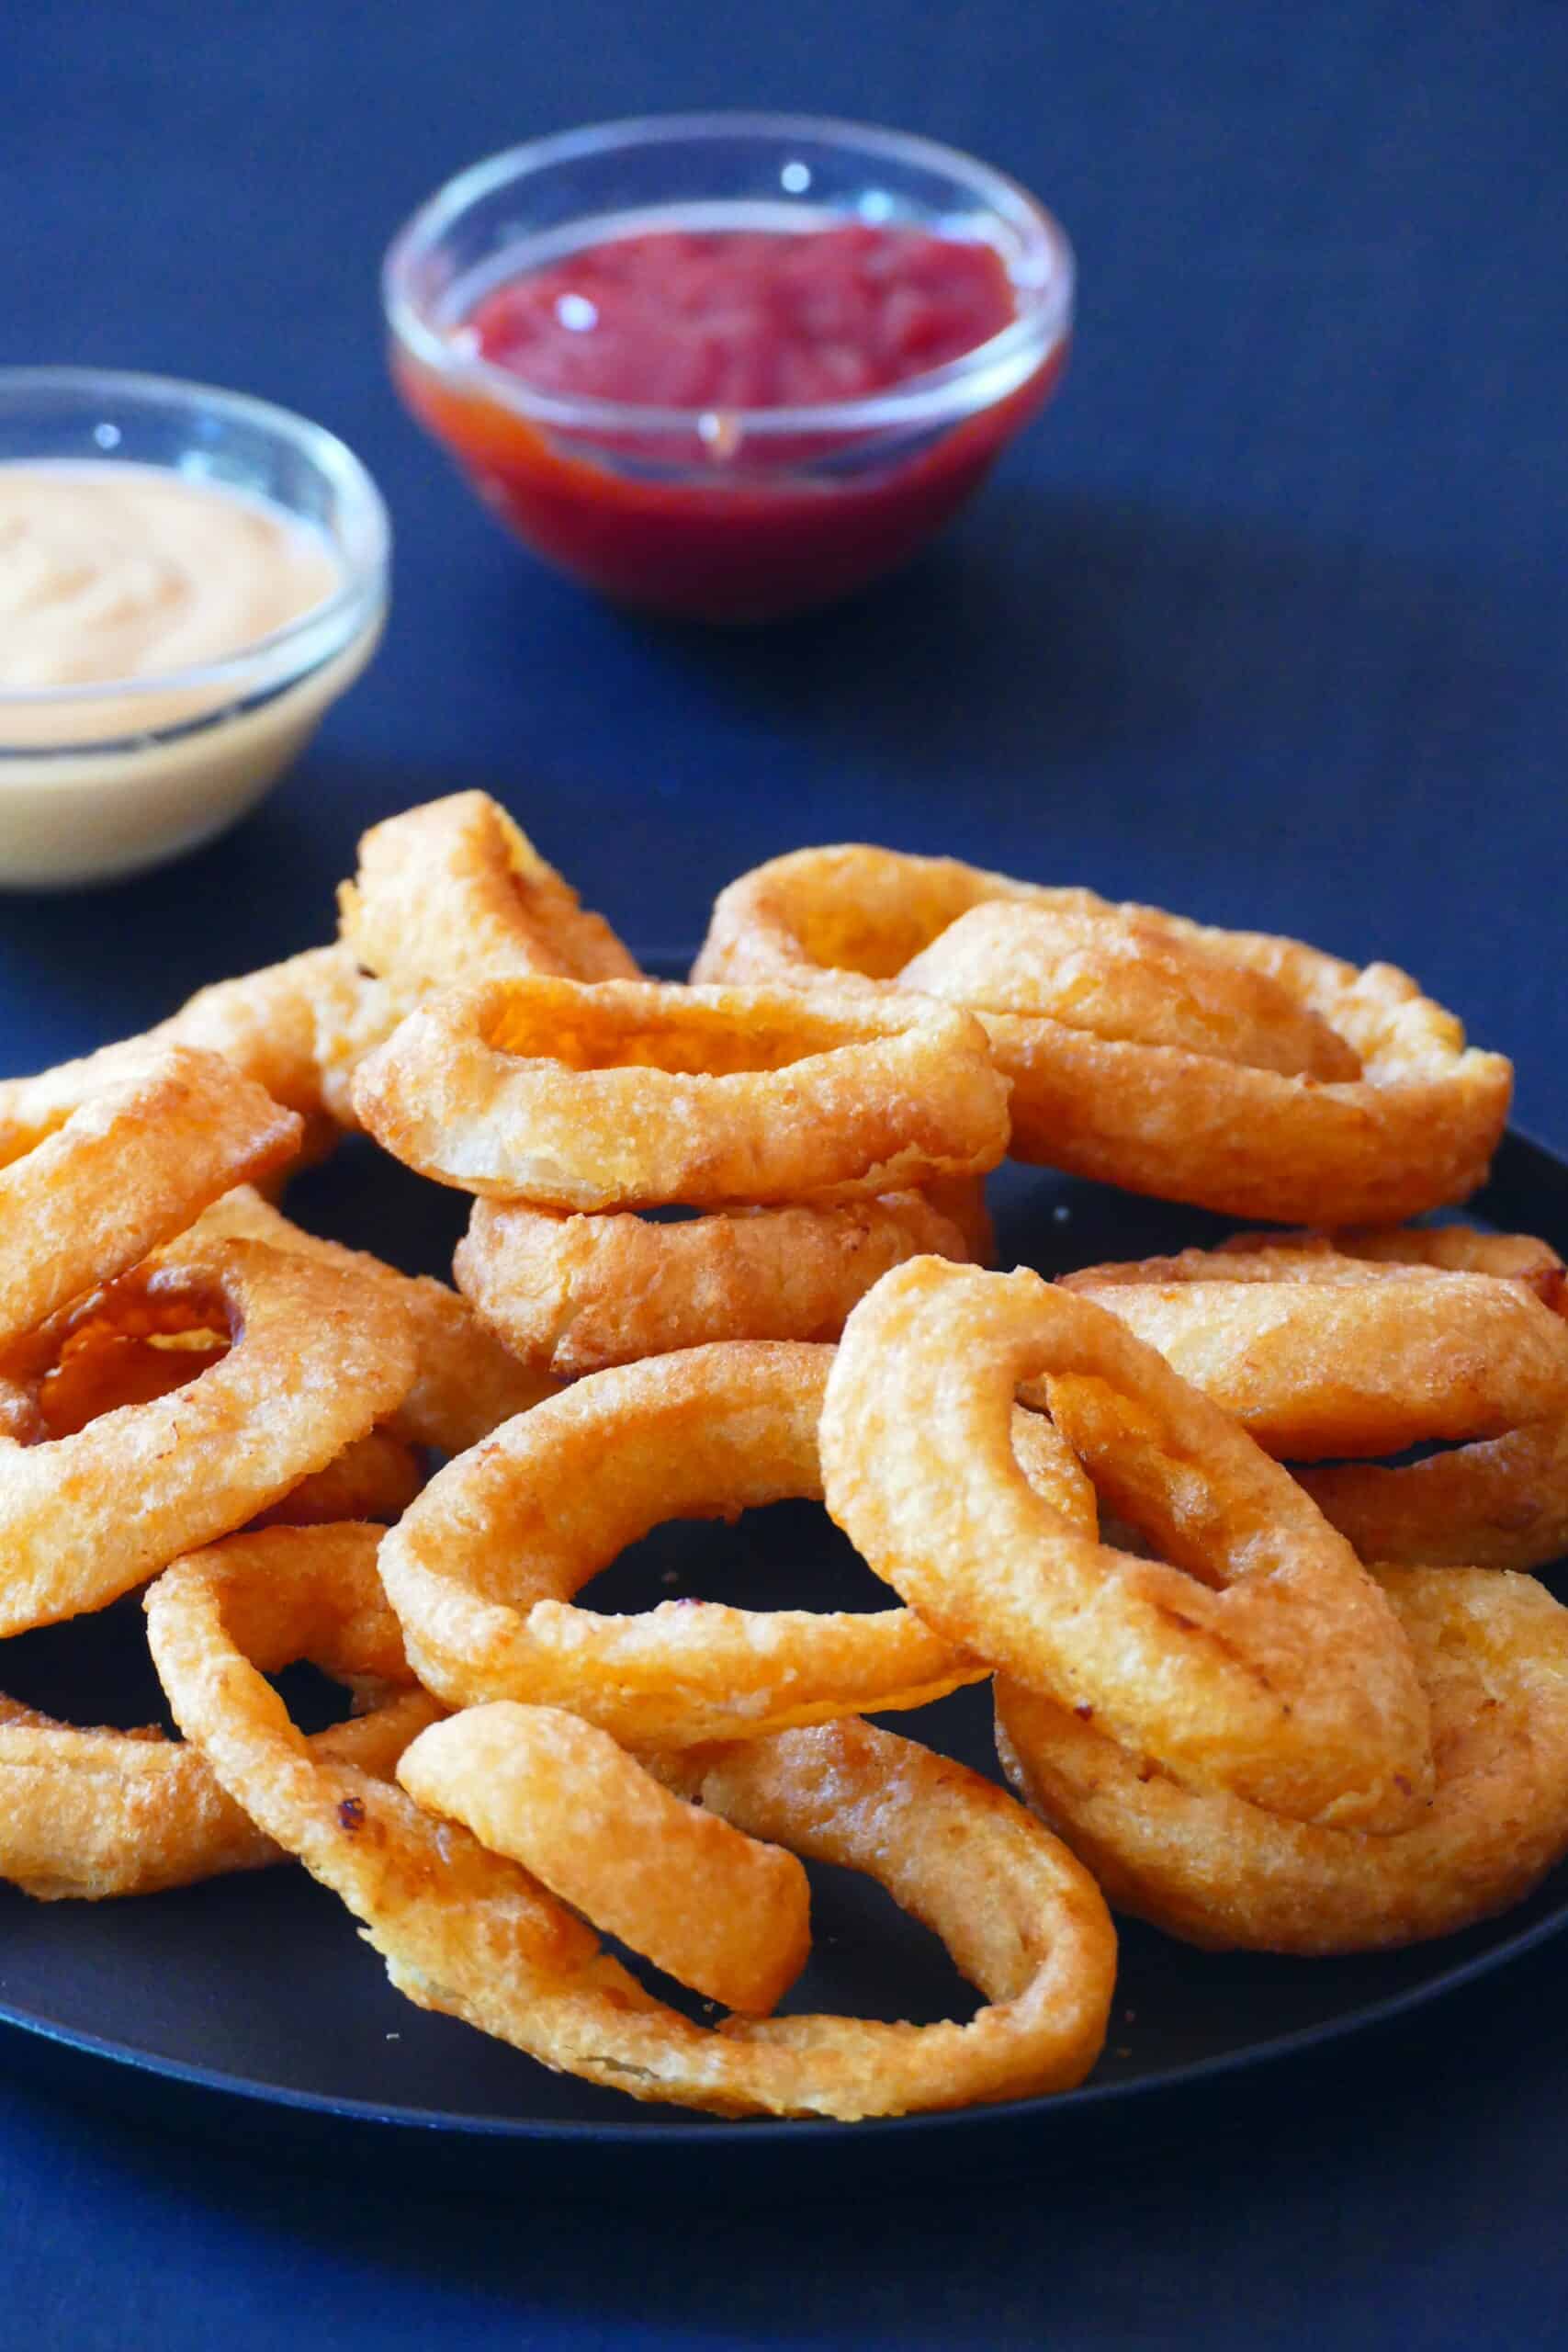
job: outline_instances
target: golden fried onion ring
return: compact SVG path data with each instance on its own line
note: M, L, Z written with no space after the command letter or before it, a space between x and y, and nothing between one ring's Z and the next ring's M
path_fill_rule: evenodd
M30 1332L74 1298L130 1269L232 1184L282 1167L299 1148L300 1121L221 1060L205 1052L172 1047L143 1052L52 1132L0 1171L0 1346Z
M998 904L967 914L907 968L900 981L971 1009L986 1026L998 1067L1012 1080L1013 1155L1135 1191L1243 1216L1347 1221L1395 1219L1465 1197L1481 1183L1506 1122L1513 1075L1506 1058L1466 1047L1461 1025L1393 966L1357 968L1294 940L1214 929L1150 909L1109 909L1092 919ZM1077 935L1103 941L1098 953L1075 959L1062 948ZM1224 1003L1213 977L1229 969L1231 994L1258 1001ZM1149 958L1140 996L1128 984L1140 954ZM1170 1011L1163 1031L1145 998L1150 992ZM1117 1000L1131 998L1127 1027L1116 1031ZM1108 960L1114 942L1127 949L1120 967Z
M413 1353L403 1314L384 1288L354 1273L249 1243L212 1241L192 1263L141 1270L82 1304L75 1315L142 1331L185 1328L232 1333L223 1359L174 1392L103 1414L72 1436L26 1445L0 1436L0 1634L9 1634L104 1606L157 1571L183 1549L235 1529L332 1461L399 1404L413 1375ZM51 1346L70 1336L70 1322L39 1336Z
M1235 1234L1218 1246L1221 1252L1247 1256L1272 1250L1480 1273L1522 1283L1557 1314L1568 1313L1568 1268L1551 1245L1536 1236L1493 1232L1460 1224L1437 1227L1365 1227Z
M895 986L903 968L970 909L995 899L1017 900L1063 912L1100 910L1106 903L1089 890L1034 885L945 857L928 857L853 843L800 850L769 861L729 884L715 903L706 940L693 970L694 981L763 987L785 986L864 992L877 984Z
M1398 1623L1376 1586L1292 1479L1228 1418L1102 1309L1024 1271L997 1276L925 1258L896 1269L852 1311L829 1379L820 1434L828 1508L871 1565L942 1637L1068 1705L1088 1705L1115 1737L1199 1787L1226 1787L1292 1817L1387 1830L1402 1826L1430 1794L1432 1770L1426 1702ZM1010 1428L1019 1385L1043 1382L1054 1417L1112 1511L1150 1535L1176 1565L1132 1556L1088 1538L1021 1476Z
M561 1210L602 1210L679 1204L698 1208L858 1197L985 1171L1001 1158L1007 1139L1006 1084L992 1069L982 1030L966 1016L914 998L839 1002L776 991L688 989L672 984L532 978L498 982L428 1000L359 1070L353 1097L361 1120L389 1152L436 1181L488 1197L518 1198Z
M380 1569L419 1678L453 1706L505 1699L571 1710L638 1748L749 1736L860 1711L912 1708L987 1673L979 1660L954 1652L910 1612L754 1611L695 1600L667 1601L647 1612L609 1617L568 1605L592 1577L657 1524L672 1519L724 1517L785 1498L820 1498L817 1428L831 1349L803 1344L731 1341L600 1372L519 1418L434 1477L384 1544Z
M367 989L348 949L335 944L198 990L182 1008L143 1035L110 1044L90 1055L32 1076L0 1080L0 1166L33 1148L106 1088L141 1068L150 1048L180 1045L216 1054L308 1122L320 1123L326 1112L320 1041L362 1017ZM387 1001L376 1044L394 1028L401 1011Z
M254 1240L375 1283L405 1317L414 1347L416 1368L413 1385L390 1419L392 1433L413 1444L457 1455L555 1389L555 1382L525 1365L496 1338L464 1298L433 1277L409 1277L372 1255L302 1229L248 1187L239 1187L209 1208L190 1232L160 1253L160 1263L175 1264L220 1239Z
M1198 1945L1310 1954L1385 1949L1453 1932L1519 1902L1568 1849L1568 1614L1533 1578L1483 1570L1378 1569L1410 1642L1430 1702L1438 1779L1431 1806L1406 1830L1384 1837L1284 1820L1230 1794L1182 1788L1055 1702L998 1678L998 1748L1011 1783L1088 1864L1114 1905Z
M432 1821L399 1788L315 1757L234 1639L243 1587L261 1583L268 1608L288 1620L345 1593L342 1577L314 1568L309 1531L233 1540L174 1566L148 1595L151 1646L177 1722L253 1818L349 1905L398 1987L421 2006L458 2017L563 2070L645 2098L728 2113L818 2115L845 2120L1066 2089L1084 2079L1102 2043L1114 1977L1115 1936L1098 1889L1063 1847L1001 1791L947 1758L855 1721L795 1732L699 1757L685 1790L748 1834L871 1875L937 1933L989 2004L970 2023L917 2027L821 2017L728 2020L717 2032L696 2027L651 1997L529 1874L452 1823Z
M1347 1252L1315 1236L1240 1237L1215 1250L1083 1270L1063 1284L1100 1300L1243 1422L1268 1450L1300 1464L1389 1453L1428 1440L1467 1441L1455 1450L1393 1468L1355 1459L1297 1471L1302 1483L1364 1559L1526 1569L1555 1560L1568 1546L1568 1330L1563 1329L1562 1262L1532 1238L1447 1229L1347 1235Z
M603 1731L569 1713L502 1702L466 1711L424 1732L401 1757L396 1777L423 1810L461 1821L487 1849L518 1861L577 1912L682 1983L731 2010L765 2017L795 1980L810 1954L809 1885L799 1860L777 1845L757 1840L671 1792Z
M523 1204L478 1201L453 1262L457 1287L519 1359L563 1380L649 1356L725 1340L824 1340L836 1338L851 1307L891 1266L912 1255L931 1253L966 1261L972 1253L964 1235L925 1194L911 1192L825 1206L807 1204L710 1214L679 1223L653 1223L630 1213L565 1216Z
M1359 1059L1348 1044L1275 978L1174 933L1164 922L1140 908L1106 906L1103 910L1054 910L1015 900L985 903L961 917L903 970L899 987L929 991L982 1012L1032 1015L1109 1042L1171 1049L1314 1080L1355 1080L1362 1074Z
M34 1439L72 1437L101 1414L169 1395L223 1360L230 1344L226 1336L200 1329L145 1332L118 1329L113 1322L88 1320L76 1328L36 1390L36 1424L28 1433ZM253 1524L319 1524L358 1520L391 1524L424 1484L424 1468L415 1449L389 1430L374 1429L347 1446L326 1468L301 1480L276 1503L255 1515Z
M157 1733L75 1728L0 1697L0 1875L38 1899L101 1899L154 1893L282 1860L282 1852L220 1787L199 1750ZM306 1655L326 1673L352 1680L368 1711L314 1736L308 1745L317 1759L389 1774L407 1742L440 1713L436 1703L412 1688L394 1620L384 1611L372 1644L357 1636L345 1651L340 1628L324 1622L280 1643L261 1593L241 1595L244 1654L268 1674ZM357 1526L321 1531L317 1556L325 1574L335 1559L372 1563L378 1531Z
M1421 1442L1491 1438L1519 1425L1568 1414L1568 1330L1527 1285L1486 1275L1267 1246L1252 1251L1189 1250L1179 1256L1083 1270L1062 1278L1061 1287L1102 1305L1247 1429L1271 1454L1301 1463L1394 1453Z
M409 1001L433 989L519 974L539 973L592 981L640 978L639 967L603 917L585 910L566 880L541 857L505 809L483 791L471 790L418 807L371 828L360 840L358 873L339 890L342 935L361 964Z

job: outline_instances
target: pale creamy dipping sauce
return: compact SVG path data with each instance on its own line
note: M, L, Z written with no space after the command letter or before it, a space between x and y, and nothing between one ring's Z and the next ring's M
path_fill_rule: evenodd
M342 582L342 568L324 538L263 501L152 466L123 462L0 462L0 696L21 690L136 682L222 660L283 628L331 596ZM118 715L107 699L62 699L51 708L33 704L27 712L26 741L68 742L143 730L178 714L150 711L145 698L133 698ZM0 707L0 739L10 731Z
M326 537L265 501L152 466L125 461L0 461L0 888L55 888L135 872L214 835L252 807L309 740L327 706L357 676L377 645L385 611L384 578L355 582L355 598L326 608L351 582L346 567ZM325 636L251 653L311 611L321 611Z

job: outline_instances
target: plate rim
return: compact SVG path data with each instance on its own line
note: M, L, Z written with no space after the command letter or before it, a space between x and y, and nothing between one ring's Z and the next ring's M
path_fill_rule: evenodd
M106 2083L128 2074L147 2085L165 2084L273 2116L288 2115L321 2126L366 2127L386 2137L432 2137L467 2145L503 2145L521 2151L600 2149L616 2156L669 2148L715 2153L792 2146L922 2143L935 2133L1044 2125L1050 2118L1077 2116L1206 2087L1254 2068L1280 2064L1391 2023L1511 1964L1568 1930L1568 1879L1561 1897L1545 1917L1416 1983L1286 2033L1122 2080L1084 2083L1068 2091L850 2122L820 2117L730 2117L657 2111L658 2102L637 2103L645 2120L629 2121L483 2115L365 2100L299 2089L148 2052L130 2043L72 2028L0 1999L0 2028L103 2065ZM1545 1173L1568 1185L1568 1159L1533 1133L1511 1125L1506 1132L1485 1184L1472 1199L1521 1179L1527 1186Z

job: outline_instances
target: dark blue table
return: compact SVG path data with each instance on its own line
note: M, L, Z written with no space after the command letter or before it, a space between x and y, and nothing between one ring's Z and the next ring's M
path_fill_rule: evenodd
M800 841L858 836L956 854L1404 962L1518 1065L1520 1123L1568 1148L1558 1076L1568 1041L1560 966L1567 590L1561 224L1568 184L1568 19L1546 0L1269 9L1230 5L916 8L911 0L795 0L786 8L408 5L395 15L332 0L66 4L6 26L0 358L141 367L247 387L322 418L363 453L389 494L400 547L388 646L284 792L230 840L157 878L97 896L0 904L0 1068L31 1067L144 1023L200 981L321 938L357 832L376 816L459 786L491 786L639 946L692 941L720 881ZM873 2176L852 2211L588 2212L425 2199L420 2177L361 2188L167 2144L118 2120L12 2084L0 2046L0 2274L15 2337L51 2347L463 2343L1070 2345L1541 2344L1561 2340L1568 2155L1568 2014L1552 1951L1378 2040L1105 2134L1028 2182L964 2179L914 2209L883 2203ZM696 103L793 106L906 123L987 154L1046 195L1075 235L1082 267L1081 337L1068 388L943 547L861 606L773 634L727 639L616 619L533 569L481 518L393 403L380 364L374 277L382 243L412 203L461 162L551 126Z

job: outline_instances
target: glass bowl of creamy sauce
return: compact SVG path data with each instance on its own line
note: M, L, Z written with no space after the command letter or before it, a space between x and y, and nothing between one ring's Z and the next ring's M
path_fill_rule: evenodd
M68 368L0 368L0 888L48 888L109 880L166 861L236 822L275 783L376 649L387 604L389 532L384 505L367 470L336 436L289 412L242 395L152 377Z

